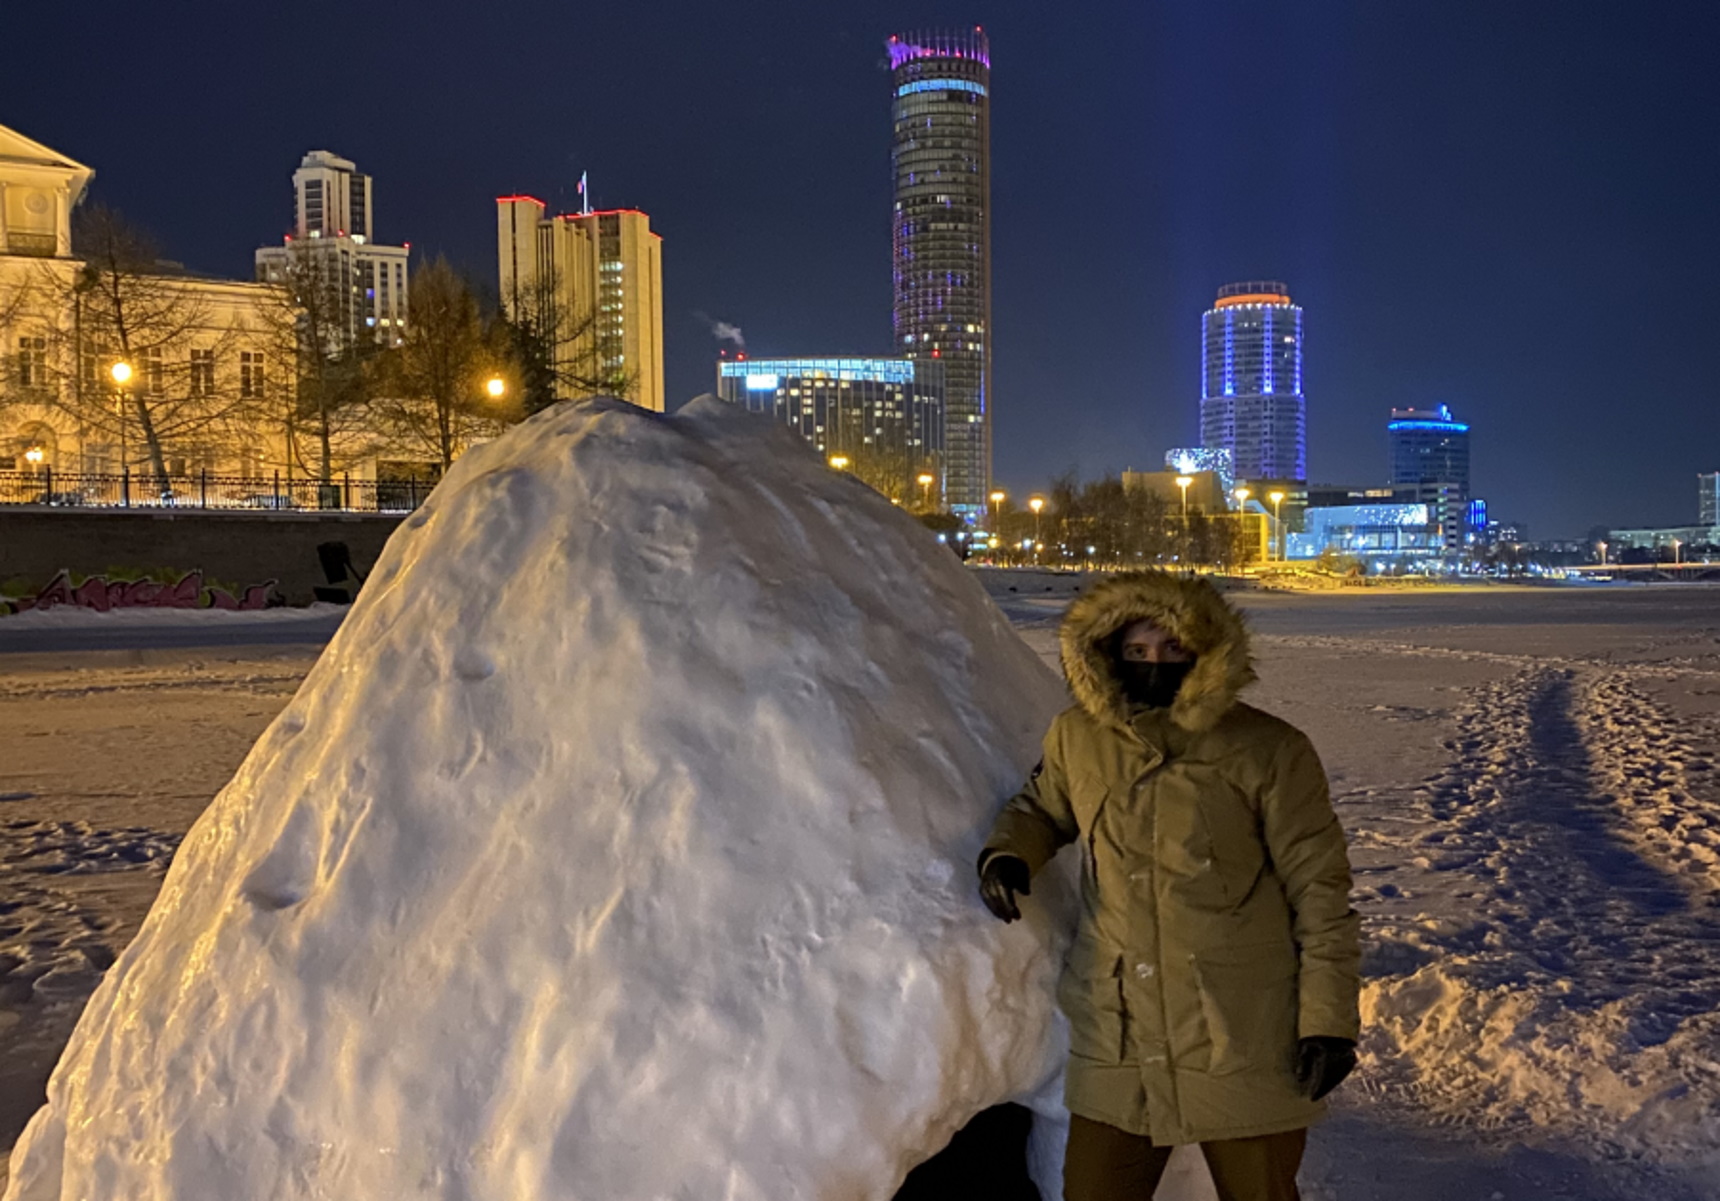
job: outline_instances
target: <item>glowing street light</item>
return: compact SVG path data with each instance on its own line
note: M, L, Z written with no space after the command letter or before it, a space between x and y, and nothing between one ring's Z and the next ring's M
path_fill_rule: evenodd
M1682 543L1678 538L1672 538L1671 543L1674 553L1674 567L1680 565L1680 550Z
M120 460L122 479L122 499L129 508L129 482L126 476L128 465L126 403L125 396L126 386L133 376L133 369L127 361L120 360L111 365L110 374L119 392L116 402L121 448Z
M24 452L24 458L33 468L40 467L45 458L45 451L39 446L32 446Z
M829 466L838 471L846 470L850 464L850 459L844 455L836 454L830 456L828 460Z
M916 482L922 487L922 504L929 509L931 505L930 494L931 486L935 482L934 476L929 473L920 473L916 478Z
M1600 565L1605 566L1607 562L1606 556L1608 549L1608 543L1604 540L1597 540L1597 546L1600 558Z
M1035 533L1034 537L1036 562L1043 547L1041 533L1041 512L1046 502L1042 496L1035 495L1030 497L1028 504L1035 517Z
M485 388L488 395L492 400L500 400L506 393L506 382L499 376L493 376L486 383Z
M1181 491L1181 499L1183 520L1186 526L1188 518L1187 493L1189 487L1193 481L1192 477L1184 475L1178 475L1174 481Z

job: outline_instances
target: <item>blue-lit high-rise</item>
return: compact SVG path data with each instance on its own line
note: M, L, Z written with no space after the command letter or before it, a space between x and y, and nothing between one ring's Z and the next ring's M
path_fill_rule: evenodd
M1430 409L1393 409L1388 427L1391 484L1399 498L1428 505L1449 553L1462 547L1470 524L1469 505L1471 500L1469 426L1455 419L1447 406L1442 404Z
M1306 481L1306 415L1302 374L1303 310L1291 301L1286 285L1277 281L1250 281L1221 287L1215 306L1204 314L1202 324L1201 442L1206 449L1231 451L1235 477L1251 481Z
M888 39L893 95L893 287L895 351L908 359L940 361L944 368L946 410L945 465L948 504L954 512L977 516L985 511L991 476L991 343L989 119L989 46L984 32L978 28L952 33L904 34Z

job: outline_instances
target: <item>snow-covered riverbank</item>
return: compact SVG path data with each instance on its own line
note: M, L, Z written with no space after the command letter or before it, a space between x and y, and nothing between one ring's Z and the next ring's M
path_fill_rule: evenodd
M1304 1193L1311 1198L1625 1198L1652 1193L1661 1201L1720 1195L1720 927L1714 906L1720 863L1720 590L1669 588L1580 592L1501 589L1446 594L1243 596L1260 638L1262 682L1252 699L1308 729L1326 760L1353 849L1369 942L1367 1063L1311 1146ZM0 660L0 1148L15 1139L84 997L134 931L160 882L159 865L313 663L314 648L127 651L124 630L107 625L94 653L41 647ZM1000 601L1028 642L1047 656L1065 597L1014 595Z

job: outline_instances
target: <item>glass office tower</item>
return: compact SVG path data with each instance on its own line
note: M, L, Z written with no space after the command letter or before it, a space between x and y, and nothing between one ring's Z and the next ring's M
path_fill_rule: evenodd
M953 511L975 518L984 513L991 479L991 348L989 120L989 48L984 32L977 27L964 32L895 35L887 44L892 68L894 141L893 291L895 348L905 359L941 361L944 369L946 412L944 448L948 503Z
M1204 314L1202 325L1202 357L1201 440L1206 449L1231 451L1236 479L1251 481L1306 481L1306 412L1302 386L1303 312L1290 299L1286 285L1277 281L1250 281L1221 287L1215 306Z
M1455 553L1462 545L1468 532L1468 507L1471 499L1469 425L1454 419L1449 407L1443 404L1430 409L1393 409L1388 427L1391 481L1400 498L1428 504L1440 528L1447 550Z
M942 363L863 357L722 360L718 366L718 397L786 424L821 453L889 498L911 506L942 509L946 501L944 455L945 381Z

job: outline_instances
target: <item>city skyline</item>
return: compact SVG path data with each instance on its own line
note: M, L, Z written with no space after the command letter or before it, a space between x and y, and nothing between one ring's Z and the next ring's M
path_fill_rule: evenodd
M668 5L657 23L603 15L567 84L533 68L497 30L447 42L449 9L400 34L397 100L370 110L342 96L305 100L289 54L179 14L122 37L45 11L21 14L20 37L83 48L91 69L74 95L49 86L45 63L23 62L0 85L5 123L102 167L93 194L158 232L170 256L241 279L253 248L285 231L279 184L283 156L330 145L361 163L386 189L390 235L493 279L493 233L484 217L498 194L519 188L571 209L575 181L589 169L598 204L649 210L675 256L664 285L669 406L709 388L713 320L745 328L752 353L888 353L889 266L881 247L889 199L886 36L901 27L984 24L1009 85L995 98L997 475L1007 489L1032 488L1073 465L1087 475L1156 463L1166 447L1197 443L1198 365L1187 352L1189 329L1223 282L1259 276L1292 280L1297 301L1320 319L1310 347L1309 479L1366 484L1384 456L1383 412L1448 403L1476 424L1475 488L1539 536L1692 520L1689 476L1715 467L1720 450L1696 403L1706 385L1701 314L1674 302L1682 276L1701 273L1720 245L1700 202L1719 172L1712 156L1675 148L1711 142L1714 88L1695 50L1720 30L1715 13L1681 9L1653 24L1453 4L1436 12L1148 12L1093 5L1108 34L1095 40L1081 23L1048 27L1024 5L932 5L857 18L809 18L765 4L735 20ZM607 86L631 95L624 130L550 115ZM164 126L201 166L194 180L154 170ZM533 84L535 119L492 85L504 61ZM704 103L701 64L727 56L744 66ZM156 111L129 103L147 63ZM353 31L392 37L389 22L360 12ZM1223 61L1228 85L1211 94L1204 80ZM218 113L204 102L213 87L235 98ZM1621 403L1641 424L1620 428Z

